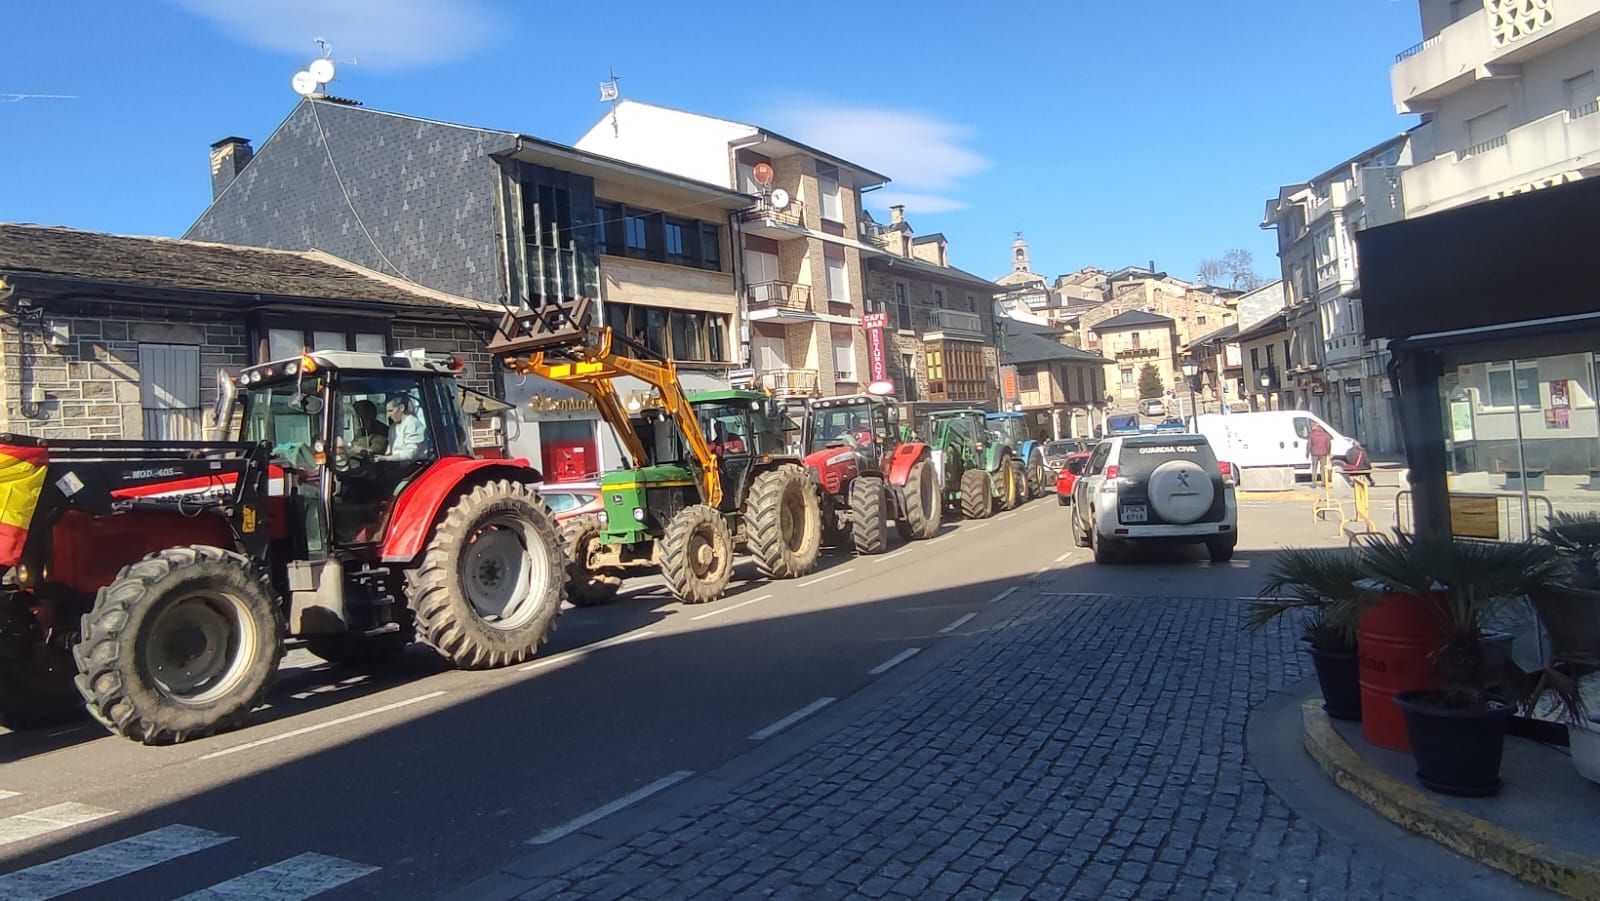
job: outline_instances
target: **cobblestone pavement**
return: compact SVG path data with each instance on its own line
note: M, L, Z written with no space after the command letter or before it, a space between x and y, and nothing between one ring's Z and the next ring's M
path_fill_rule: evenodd
M1243 759L1248 710L1310 670L1288 630L1246 634L1239 600L1051 594L1044 581L1008 601L1009 614L931 673L777 769L541 886L523 897L834 897L1163 898L1167 897L1316 898L1444 896L1445 891L1378 861L1372 851L1341 842L1287 809Z

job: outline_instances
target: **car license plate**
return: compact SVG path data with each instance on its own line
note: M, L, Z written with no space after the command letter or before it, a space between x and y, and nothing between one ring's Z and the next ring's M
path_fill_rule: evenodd
M1147 521L1147 507L1144 505L1126 505L1121 508L1121 518L1124 522L1133 523L1143 523Z

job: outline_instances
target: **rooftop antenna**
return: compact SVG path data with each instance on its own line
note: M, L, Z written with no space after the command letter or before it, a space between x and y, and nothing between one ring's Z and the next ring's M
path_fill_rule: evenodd
M620 99L619 81L620 77L608 66L609 80L600 84L600 102L611 102L611 123L613 127L614 138L620 135L616 109Z
M336 66L331 58L332 44L321 37L316 37L314 41L322 52L322 56L314 60L303 70L296 73L291 80L291 85L295 92L303 97L323 98L327 96L326 85L332 81L336 74Z

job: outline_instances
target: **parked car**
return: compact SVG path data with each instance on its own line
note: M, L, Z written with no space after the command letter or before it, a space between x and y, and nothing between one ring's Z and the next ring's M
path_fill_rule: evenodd
M1056 481L1056 488L1058 496L1058 503L1063 506L1069 505L1072 501L1073 487L1086 462L1091 456L1091 452L1080 452L1068 455L1064 460Z
M1154 431L1158 433L1186 433L1188 429L1182 420L1174 417L1170 417L1155 425Z
M1304 410L1285 410L1224 414L1202 414L1194 419L1193 431L1207 437L1217 456L1241 467L1293 467L1297 475L1310 476L1312 468L1306 445L1313 425L1320 425L1330 434L1332 458L1345 458L1353 447L1353 440L1341 434L1315 414Z
M1138 544L1205 544L1213 563L1231 560L1237 543L1237 506L1232 467L1219 463L1206 437L1198 434L1163 434L1113 437L1096 448L1076 480L1073 491L1072 535L1075 545L1093 547L1096 563L1115 563L1126 547Z
M1087 454L1092 446L1092 439L1075 438L1073 439L1060 439L1048 441L1043 444L1042 452L1045 466L1054 474L1059 474L1066 458L1074 454Z
M599 513L604 509L598 481L575 482L544 483L537 487L537 491L550 509L557 524L582 515Z
M1138 409L1141 414L1150 417L1165 417L1166 411L1164 398L1154 397L1141 399L1138 405Z

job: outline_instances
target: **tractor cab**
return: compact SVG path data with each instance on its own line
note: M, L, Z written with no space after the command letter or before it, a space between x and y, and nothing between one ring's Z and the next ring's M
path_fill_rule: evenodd
M1014 448L1020 448L1034 440L1028 433L1024 413L991 413L986 416L989 431L993 432L997 440Z
M739 508L738 498L743 498L756 465L786 454L789 443L788 433L798 428L791 418L763 392L736 390L692 392L687 395L713 455L716 459L724 491L721 508L725 512L733 512Z

